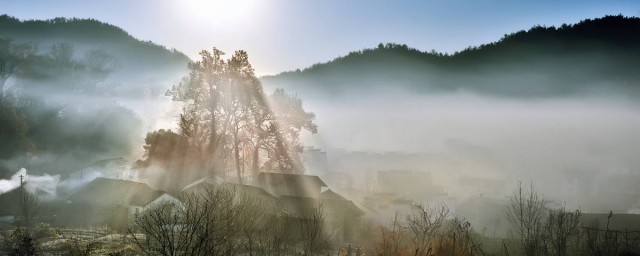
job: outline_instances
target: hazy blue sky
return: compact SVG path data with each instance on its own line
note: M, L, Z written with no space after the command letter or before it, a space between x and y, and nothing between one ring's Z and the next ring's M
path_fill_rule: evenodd
M152 41L184 52L193 58L202 49L208 49L215 46L227 52L237 49L247 50L258 74L272 74L330 60L354 50L375 46L380 42L392 42L403 43L422 50L432 50L451 52L461 50L468 46L496 41L506 33L528 28L534 25L559 25L563 23L574 23L586 18L594 18L609 14L621 14L629 16L640 16L640 1L558 1L454 0L393 1L303 0L124 0L99 1L78 0L0 0L0 12L23 19L47 19L57 17L93 18L119 26L137 38Z

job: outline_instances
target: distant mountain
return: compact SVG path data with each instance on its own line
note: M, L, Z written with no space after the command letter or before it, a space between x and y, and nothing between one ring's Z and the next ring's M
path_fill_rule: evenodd
M107 82L114 83L123 94L131 96L139 96L151 90L155 93L162 92L178 81L180 77L186 73L186 69L189 58L184 54L174 49L169 49L149 41L143 41L135 38L119 27L98 21L93 19L59 18L48 20L22 20L3 14L0 18L0 38L9 39L16 43L35 43L40 54L47 54L53 44L62 43L68 43L72 45L75 59L82 59L88 50L103 50L114 58L115 67Z
M350 91L364 93L383 89L396 88L414 93L428 93L464 91L488 95L516 97L543 97L566 96L611 92L636 98L640 96L640 17L606 16L598 19L587 19L576 24L557 27L535 26L528 30L506 35L497 42L469 48L453 54L444 54L433 51L425 52L403 45L390 43L348 54L325 63L316 64L306 69L287 72L261 78L266 87L280 87L303 94L310 93L329 95L338 95Z

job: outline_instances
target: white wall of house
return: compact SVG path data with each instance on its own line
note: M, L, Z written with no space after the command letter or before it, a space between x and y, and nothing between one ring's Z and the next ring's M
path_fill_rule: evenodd
M175 197L167 193L164 193L164 194L157 198L153 201L145 206L144 206L142 211L145 211L158 205L165 203L173 203L176 205L180 206L182 205L180 201Z
M135 216L135 215L143 212L144 210L145 209L141 206L130 206L128 207L129 211L129 215L131 215Z

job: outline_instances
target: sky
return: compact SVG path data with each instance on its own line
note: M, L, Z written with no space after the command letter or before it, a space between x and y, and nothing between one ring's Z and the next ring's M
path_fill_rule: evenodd
M583 19L619 14L627 16L640 16L640 1L634 0L607 1L571 0L566 1L448 0L397 0L393 1L365 0L196 0L115 0L106 1L67 0L0 0L0 12L22 19L48 19L58 17L92 18L121 27L138 39L151 41L183 52L192 58L197 58L199 51L216 47L228 53L240 49L247 50L258 75L276 74L285 71L305 68L315 63L326 62L353 51L374 47L379 43L393 42L404 44L424 51L455 52L465 48L499 40L505 34L528 28L534 25L560 25L564 23L576 23Z

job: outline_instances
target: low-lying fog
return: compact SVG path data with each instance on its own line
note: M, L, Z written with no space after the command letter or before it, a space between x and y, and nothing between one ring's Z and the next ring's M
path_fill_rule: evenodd
M610 181L597 178L610 174L639 176L640 169L640 105L630 100L614 96L586 96L543 98L496 97L469 93L440 93L425 95L391 90L379 93L347 93L329 100L311 95L298 95L303 99L306 108L316 113L319 133L315 135L304 134L304 144L327 150L328 159L330 171L374 172L382 170L410 170L431 172L436 185L452 185L463 175L506 180L513 184L517 181L531 182L545 197L579 207L585 206L583 200L575 201L567 195L567 182L573 179L568 173L577 170L580 175L597 175L596 182L603 189L614 184ZM360 165L369 170L353 170L331 156L337 150L375 153L369 164ZM390 154L409 156L410 161L394 161ZM630 209L631 205L619 205L620 209ZM506 194L514 187L510 185ZM602 198L591 198L597 201Z
M513 184L517 181L530 181L547 197L576 206L583 206L585 201L571 198L578 190L568 190L569 183L576 180L572 175L593 180L576 184L579 188L589 190L595 185L599 191L615 185L616 180L603 180L609 174L624 175L621 179L640 183L640 104L635 102L636 96L615 92L553 96L521 97L497 93L457 91L413 92L382 86L343 86L337 95L328 96L303 86L293 88L284 84L285 90L302 99L305 110L315 113L319 134L303 134L302 145L315 147L327 152L327 171L348 173L354 176L357 187L369 186L367 175L386 170L430 171L435 185L444 187L450 195L460 196L453 188L461 176L497 179ZM32 175L62 175L61 180L69 180L80 170L85 170L97 161L122 157L130 164L143 157L144 136L148 132L163 128L176 130L181 106L163 94L170 85L179 83L180 72L165 75L161 80L148 79L144 74L126 81L126 70L116 70L106 80L90 79L75 82L75 73L88 72L82 70L54 75L59 79L46 82L26 79L8 81L5 93L16 90L25 99L17 105L33 112L34 122L43 128L31 127L32 139L45 146L38 148L37 157L18 157L0 161L5 169L1 193L16 185L15 172L25 167ZM56 85L88 83L87 89L52 90ZM630 199L617 205L622 210L640 207L640 203ZM281 85L265 83L265 93L270 94ZM586 198L592 202L612 202L605 198ZM640 195L640 191L621 189L622 193ZM600 210L611 207L607 205L589 207ZM349 151L369 156L360 159ZM308 167L308 174L323 175ZM70 180L67 189L78 186Z
M316 114L316 121L320 129L318 134L304 137L309 144L323 147L343 148L351 150L384 152L391 151L437 153L455 151L469 151L464 153L481 154L517 165L526 165L516 168L530 168L537 165L544 169L566 166L597 168L618 168L637 169L640 161L636 156L640 149L640 105L611 98L510 99L486 97L461 93L457 94L415 95L389 92L383 95L343 98L324 103L314 102L312 97L305 97L305 107Z

